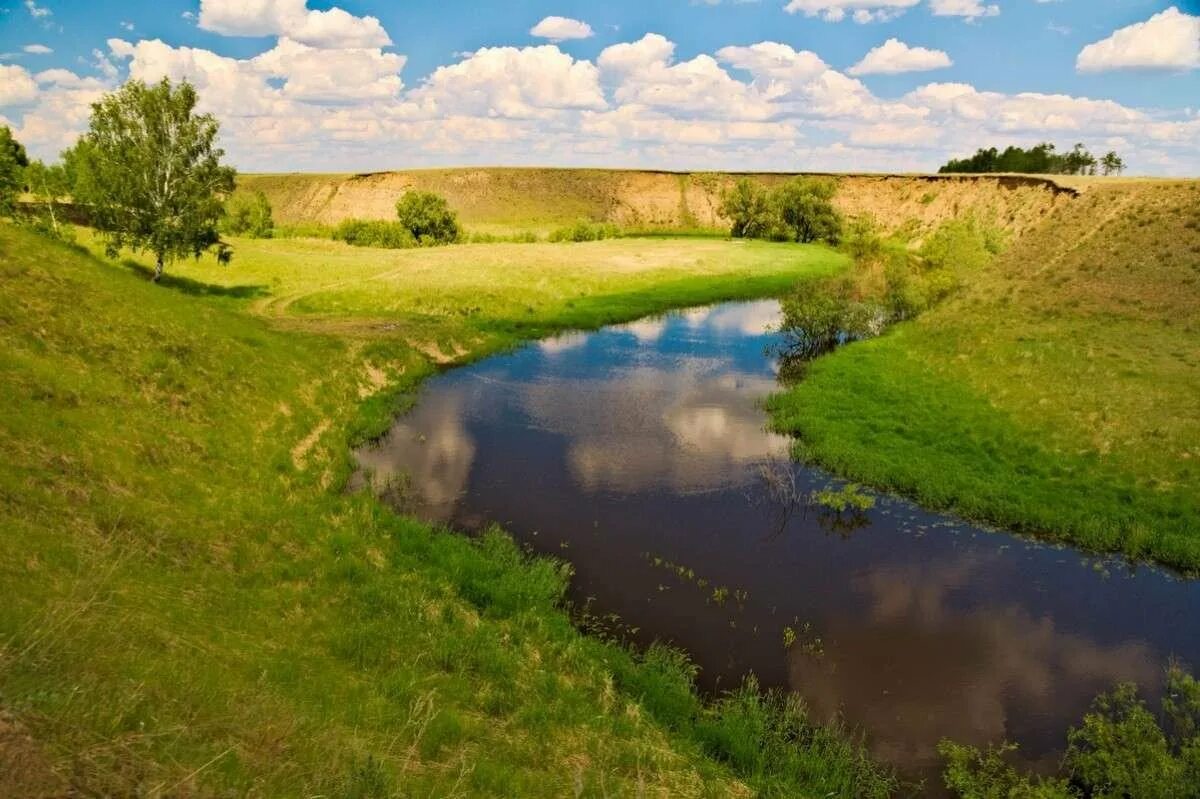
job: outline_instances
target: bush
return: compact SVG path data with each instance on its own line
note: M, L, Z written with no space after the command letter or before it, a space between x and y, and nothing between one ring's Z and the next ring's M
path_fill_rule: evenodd
M549 242L587 242L620 237L620 229L612 223L598 222L589 222L585 220L580 220L570 226L556 229L549 234Z
M406 229L415 240L423 244L447 244L459 241L461 230L456 215L449 207L446 199L432 192L416 191L409 191L395 204L399 225Z
M836 245L841 237L842 219L832 202L837 186L832 179L797 177L779 186L772 194L772 203L780 223L792 233L796 241L803 243L823 241Z
M260 190L252 193L244 192L236 192L226 201L221 227L221 231L231 235L244 236L251 238L271 238L274 234L274 226L271 207L267 198Z
M332 234L332 238L354 246L399 249L413 248L420 244L406 226L398 222L378 220L347 219L337 225Z
M808 360L830 351L840 344L872 335L880 329L882 313L878 308L857 298L853 281L848 278L836 278L828 280L803 280L792 294L782 301L783 315L782 331L785 335L784 356L794 360Z
M334 238L335 227L327 224L316 222L297 222L277 225L274 230L274 238L320 238L327 239Z
M1173 664L1168 670L1162 708L1163 726L1139 697L1135 685L1123 684L1097 698L1081 726L1071 729L1061 777L1033 779L1017 772L1003 757L1016 748L1009 743L983 751L943 740L938 749L946 762L944 777L947 787L962 799L1081 799L1088 797L1136 797L1140 799L1200 799L1200 683L1181 667Z
M858 262L864 262L877 259L883 255L884 244L874 217L868 214L854 217L846 228L842 244L843 249Z
M775 222L775 216L767 193L761 184L748 178L741 178L730 188L722 192L719 213L731 221L730 235L734 238L765 238Z

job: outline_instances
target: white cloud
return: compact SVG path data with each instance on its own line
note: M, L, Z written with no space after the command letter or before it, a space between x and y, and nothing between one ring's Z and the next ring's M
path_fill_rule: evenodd
M0 107L27 105L35 100L38 94L38 90L36 82L27 70L21 66L0 64Z
M118 24L124 30L129 31L133 31L135 27L134 23L127 21L123 21Z
M948 54L943 51L911 46L895 38L890 38L883 44L870 50L863 59L848 70L849 75L890 74L933 70L952 66L952 62Z
M979 0L930 0L930 10L934 16L952 16L965 17L969 21L973 21L979 18L996 16L1000 14L1000 7L995 4L985 4Z
M893 19L918 4L921 0L789 0L784 9L788 14L802 13L809 17L818 16L827 21L834 22L842 21L849 13L855 21L860 24Z
M378 19L372 16L357 17L337 7L324 11L307 9L306 0L201 0L198 22L201 29L232 36L285 36L303 44L323 48L372 48L390 45L391 40Z
M483 48L455 64L438 67L420 87L412 92L411 99L433 112L469 114L485 117L528 118L545 117L564 109L601 109L608 106L598 80L597 67L587 60L577 61L552 44L525 48L507 47Z
M274 48L251 60L252 66L266 75L283 79L282 95L287 98L321 103L350 104L366 99L383 100L396 98L404 85L399 74L407 61L405 56L384 52L377 48L321 50L283 37Z
M853 75L944 66L949 56L889 39L846 73L833 68L814 52L771 41L722 48L679 60L675 43L657 33L606 48L594 60L576 59L554 45L491 47L460 55L409 87L401 79L406 57L352 38L346 41L305 28L306 3L243 0L238 19L224 18L240 32L269 30L276 41L254 57L236 58L155 40L110 39L107 53L94 52L93 78L54 68L33 74L14 66L0 70L0 97L10 98L4 112L23 142L39 157L52 157L85 127L91 101L127 75L146 80L187 78L197 86L202 110L214 112L222 122L222 143L234 163L245 170L368 170L399 163L430 166L506 163L723 169L925 170L985 143L1029 145L1042 140L1117 148L1137 170L1200 172L1200 113L1132 108L1107 100L1051 94L985 92L963 83L930 83L894 100L879 97ZM813 4L873 15L904 9L887 3L826 3ZM276 32L284 27L307 33L307 41Z
M1077 57L1077 69L1081 72L1096 72L1119 69L1200 69L1200 17L1182 13L1174 6L1151 17L1146 21L1121 28L1108 37L1084 47Z
M24 4L31 17L40 20L44 20L52 16L53 12L48 8L38 6L34 0L25 0Z
M23 47L23 52L36 55L45 55L53 53L53 49L45 45L36 43L34 44L30 44Z
M770 115L771 110L765 98L751 86L732 78L712 56L703 54L685 62L673 63L674 44L661 35L651 33L636 42L615 45L602 51L597 62L603 70L618 78L613 97L617 102L649 109L661 109L684 115L736 119L762 119Z
M547 16L529 31L532 36L548 39L555 42L568 40L589 38L593 36L594 32L590 25L581 21L560 16Z

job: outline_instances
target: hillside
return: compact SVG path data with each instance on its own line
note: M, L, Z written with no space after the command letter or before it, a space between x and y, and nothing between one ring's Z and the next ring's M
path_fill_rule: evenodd
M846 475L919 498L921 502L1020 530L1159 561L1191 571L1200 570L1200 245L1200 181L1117 181L1096 185L1052 213L970 281L958 296L913 322L898 325L882 337L848 347L812 365L805 380L775 400L778 426L802 437L801 451Z
M445 196L469 229L544 229L583 219L613 222L629 228L722 229L726 226L718 212L721 190L739 176L719 173L682 173L583 169L483 168L414 170L356 175L242 175L238 187L266 193L278 221L335 223L348 217L393 218L395 201L408 189L431 190ZM1015 176L965 176L837 175L839 207L848 215L871 213L889 230L912 223L925 231L952 217L968 214L1015 233L1022 233L1037 225L1041 218L1077 194L1077 190L1043 178ZM792 176L779 174L749 175L770 185Z
M531 561L499 533L476 541L394 515L368 495L344 493L352 444L386 427L452 340L458 357L474 357L538 332L629 319L674 306L777 293L798 278L841 269L842 256L822 248L681 241L676 254L639 267L617 243L578 264L564 256L536 294L502 281L518 245L463 246L452 287L427 249L378 264L377 252L324 242L305 256L298 241L239 242L236 268L205 260L174 265L159 286L146 282L136 261L112 262L0 223L0 382L5 387L0 425L0 691L0 796L490 796L634 795L747 796L765 779L795 795L881 795L889 783L847 740L792 715L786 723L808 742L765 765L725 746L770 733L746 725L767 718L756 694L707 710L692 691L688 666L674 657L640 662L623 649L579 633L560 604L570 569L549 560ZM264 301L276 288L309 297L333 281L388 284L388 324L292 324L283 332L257 314L286 311ZM688 255L691 245L726 247L723 257ZM427 303L438 292L476 309ZM353 299L342 293L321 310Z

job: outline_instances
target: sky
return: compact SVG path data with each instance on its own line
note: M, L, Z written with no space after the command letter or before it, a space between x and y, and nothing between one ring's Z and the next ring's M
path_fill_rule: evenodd
M1125 157L1129 174L1200 175L1200 0L605 0L523 0L503 3L360 0L0 0L0 117L35 156L52 160L86 128L91 103L126 80L188 79L199 88L201 110L217 116L229 161L243 171L369 171L430 166L481 165L593 166L680 169L809 171L926 171L985 146L1084 143L1098 155L1113 149Z

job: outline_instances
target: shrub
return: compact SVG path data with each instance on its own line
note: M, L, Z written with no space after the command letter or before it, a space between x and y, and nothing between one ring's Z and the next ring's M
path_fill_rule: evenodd
M420 244L408 228L401 223L380 220L347 219L340 223L333 231L332 237L336 240L342 241L354 246L400 249L416 247Z
M585 220L580 220L572 225L554 230L549 234L549 242L587 242L620 237L620 229L612 223L600 222L589 222Z
M448 244L459 240L461 230L456 215L449 207L446 199L432 192L416 191L409 191L395 204L399 224L410 233L413 238L423 244Z
M1082 799L1086 797L1137 797L1141 799L1195 799L1200 798L1200 684L1179 665L1172 664L1168 670L1161 712L1165 725L1145 706L1133 684L1123 684L1097 698L1081 725L1068 732L1068 747L1063 762L1064 776L1034 779L1018 773L1004 758L1016 747L1008 743L985 751L943 740L938 750L946 762L944 777L947 788L962 799Z
M847 278L836 278L829 280L804 280L782 303L784 315L782 329L785 335L785 355L793 359L807 360L828 352L841 343L866 337L877 332L882 320L880 310L872 304L860 301L856 296L853 281Z
M841 236L842 222L841 217L832 202L837 186L833 180L819 178L797 177L779 186L772 194L772 203L779 220L794 236L795 240L802 243L825 241L831 244L837 244Z
M882 255L884 246L875 218L867 213L853 218L846 228L842 244L844 250L858 262L863 262L877 259Z
M222 231L231 235L246 236L250 238L271 238L274 234L274 225L271 207L267 198L260 190L252 193L244 192L235 192L226 202L221 227Z

